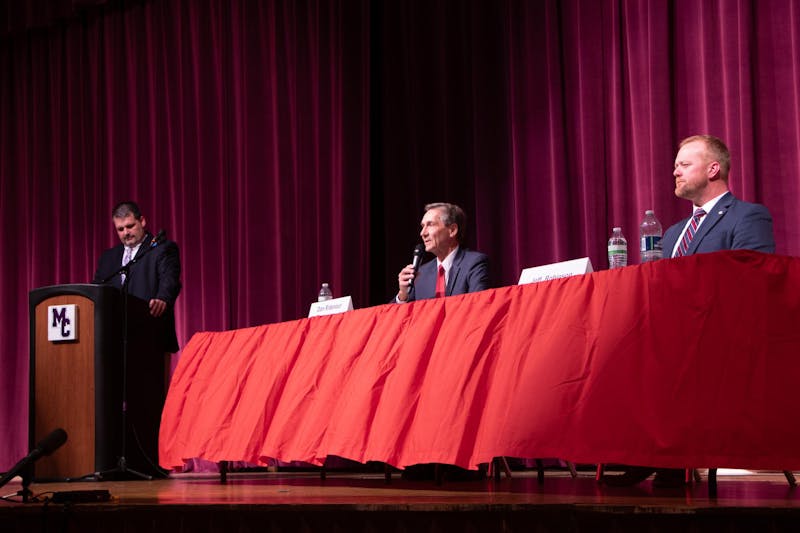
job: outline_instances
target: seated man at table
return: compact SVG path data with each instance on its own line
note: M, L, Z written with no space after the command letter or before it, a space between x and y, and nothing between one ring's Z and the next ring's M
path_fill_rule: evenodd
M434 255L435 259L423 264L416 272L412 263L403 268L398 275L398 283L399 289L394 301L401 303L424 299L443 297L480 291L489 288L489 261L485 254L468 250L463 247L466 233L466 216L462 208L457 205L448 203L432 203L426 205L421 224L420 236L425 247L425 251ZM473 472L449 465L439 465L439 473L451 480L467 480L484 477L484 471ZM403 475L404 479L434 479L437 465L433 464L412 465L404 470Z
M766 206L741 201L729 191L728 180L730 169L730 154L725 144L718 138L708 135L696 135L682 140L675 162L674 174L676 184L675 195L692 202L693 215L668 228L661 242L664 257L674 257L732 249L747 249L771 253L775 250L772 223L772 218Z
M741 201L729 191L730 153L723 141L716 137L708 135L695 135L681 141L674 165L675 195L692 202L693 215L668 228L661 242L664 257L678 257L731 249L748 249L770 253L774 252L775 246L770 213L765 206ZM684 483L684 469L657 469L649 467L628 467L624 474L616 476L604 476L603 480L610 485L620 486L633 485L643 481L655 472L653 486L658 487L678 486Z
M447 203L432 203L425 206L425 213L421 221L421 229L420 233L426 252L433 254L436 259L423 264L416 272L412 264L406 265L398 275L398 291L395 301L402 303L423 299L456 295L480 291L489 288L489 261L485 254L468 250L463 247L466 231L466 215L458 205Z

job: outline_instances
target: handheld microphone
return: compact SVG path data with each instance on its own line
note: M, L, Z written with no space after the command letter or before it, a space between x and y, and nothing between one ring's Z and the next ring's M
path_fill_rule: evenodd
M43 456L50 455L67 441L67 432L63 429L57 428L42 439L30 452L27 456L23 458L0 479L0 488L11 480L11 479L25 470L28 466Z
M425 250L425 245L421 243L416 245L414 249L412 261L412 265L415 275L416 275L424 254ZM409 280L409 289L413 287L414 278Z
M156 234L156 235L151 242L150 245L151 248L154 248L163 242L166 238L166 230L162 229Z

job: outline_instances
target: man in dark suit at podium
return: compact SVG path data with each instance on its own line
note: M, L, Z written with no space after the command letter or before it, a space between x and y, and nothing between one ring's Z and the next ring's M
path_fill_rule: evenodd
M107 250L101 255L93 282L110 284L120 289L126 281L128 294L147 302L151 316L160 319L161 326L158 330L158 339L165 353L175 353L178 349L174 320L174 305L181 289L180 275L181 270L178 246L174 242L167 240L160 242L151 250L145 253L153 244L153 235L146 230L147 222L136 203L128 201L118 204L112 211L112 221L122 244ZM128 276L122 273L109 277L131 260L136 260Z
M447 203L433 203L425 206L425 213L422 219L420 233L426 252L433 254L436 259L428 262L419 267L416 274L412 265L408 265L402 269L398 275L399 289L395 300L401 303L430 298L456 295L479 291L489 288L489 258L484 254L463 248L466 228L466 215L458 205ZM409 284L413 278L413 285Z
M164 239L162 233L155 237L147 231L147 221L136 203L126 200L112 209L112 222L121 243L101 254L93 281L125 289L128 296L127 367L126 371L129 432L133 433L135 447L141 450L145 467L156 468L158 446L158 430L165 397L167 366L166 354L179 350L175 328L174 306L181 289L181 270L178 246L174 242ZM117 271L130 263L128 273ZM131 446L126 446L131 453Z

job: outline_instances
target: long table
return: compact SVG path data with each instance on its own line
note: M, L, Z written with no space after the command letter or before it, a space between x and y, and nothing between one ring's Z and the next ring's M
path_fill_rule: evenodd
M160 431L160 464L167 468L180 467L191 458L261 464L270 459L321 464L329 454L361 462L380 461L399 467L431 461L473 468L496 457L558 457L580 463L619 463L674 467L733 467L757 469L800 469L800 426L794 417L800 407L797 385L800 374L800 259L735 250L673 259L529 285L504 287L471 294L399 305L390 304L339 314L229 331L196 333L184 349L170 385Z

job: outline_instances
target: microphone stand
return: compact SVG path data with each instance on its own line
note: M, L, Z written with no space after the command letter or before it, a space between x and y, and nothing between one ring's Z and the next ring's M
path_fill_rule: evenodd
M157 236L153 237L144 250L139 249L139 253L126 264L122 266L109 276L102 280L100 284L106 284L118 275L125 274L125 278L121 288L122 296L122 398L122 410L121 453L116 467L103 471L95 472L79 479L94 477L97 481L102 481L105 476L115 473L123 474L128 473L145 480L152 480L153 476L132 469L127 466L126 452L127 448L127 370L128 348L128 286L130 282L131 268L161 243L162 233ZM142 246L146 242L142 240Z
M16 494L22 496L23 503L28 503L31 499L33 495L31 490L29 489L32 479L32 464L28 464L25 468L20 474L21 478L21 489Z

